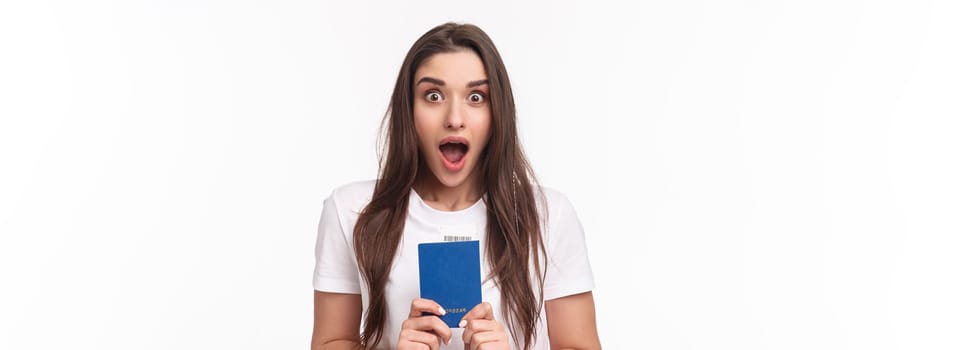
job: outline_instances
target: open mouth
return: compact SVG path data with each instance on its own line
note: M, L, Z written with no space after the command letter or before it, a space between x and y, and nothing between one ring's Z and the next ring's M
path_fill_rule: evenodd
M463 162L469 149L469 146L466 139L458 137L449 137L442 140L439 148L445 167L451 170L458 170L463 166Z

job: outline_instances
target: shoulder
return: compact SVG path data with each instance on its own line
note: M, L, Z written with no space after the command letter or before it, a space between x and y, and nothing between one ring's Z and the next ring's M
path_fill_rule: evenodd
M571 205L570 201L565 193L552 187L544 186L540 186L535 189L535 196L538 197L538 205L544 206L552 213L562 209L568 209Z
M548 205L556 205L560 203L567 203L568 201L567 196L561 191L551 187L545 186L538 186L536 190L535 189L535 194L539 195L541 200Z
M573 206L565 193L552 187L540 186L535 188L535 197L537 197L538 208L548 229L554 227L559 220L564 220L565 217L576 216Z
M367 180L348 183L340 186L334 189L327 200L332 203L341 211L346 211L359 212L370 202L376 182L375 180Z

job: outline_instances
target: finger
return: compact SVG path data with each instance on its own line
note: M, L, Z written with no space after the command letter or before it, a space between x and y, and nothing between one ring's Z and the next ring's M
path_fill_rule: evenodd
M402 329L410 329L419 331L430 332L438 337L446 343L449 343L452 336L452 331L438 316L426 316L424 317L418 317L406 319L402 324Z
M469 343L470 350L477 350L482 348L486 348L485 344L492 345L502 341L506 343L507 340L505 332L499 332L488 331L484 332L475 333L472 337Z
M463 327L463 320L483 319L494 320L492 307L489 302L484 302L477 305L467 312L462 319L460 326Z
M503 330L503 326L499 323L495 321L491 320L469 320L465 326L463 331L462 338L465 343L469 343L471 338L475 333L488 332L497 332Z
M413 300L412 299L409 317L418 317L422 315L422 313L430 313L435 315L442 316L446 314L446 312L439 304L432 300L422 298L418 298Z
M503 330L503 326L498 322L494 320L478 319L480 320L468 320L464 331L470 330L474 332L493 331L498 331Z
M398 343L401 343L405 341L424 345L431 350L435 350L439 349L440 345L438 337L432 333L410 329L403 329L400 334L400 339Z

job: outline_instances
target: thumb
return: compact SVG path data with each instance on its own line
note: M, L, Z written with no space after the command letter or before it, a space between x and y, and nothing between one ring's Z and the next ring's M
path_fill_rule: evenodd
M463 328L466 324L468 320L481 319L494 320L492 307L489 302L484 302L477 305L467 312L464 316L459 324L459 326Z

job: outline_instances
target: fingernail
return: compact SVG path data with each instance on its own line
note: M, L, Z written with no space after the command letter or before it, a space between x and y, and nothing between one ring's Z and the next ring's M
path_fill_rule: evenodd
M450 344L451 338L449 338L445 340L445 344L448 345Z
M438 310L439 315L443 316L444 314L445 316L446 312L443 307L439 307Z
M464 328L467 324L467 321L465 320L461 320L458 325L460 328Z

